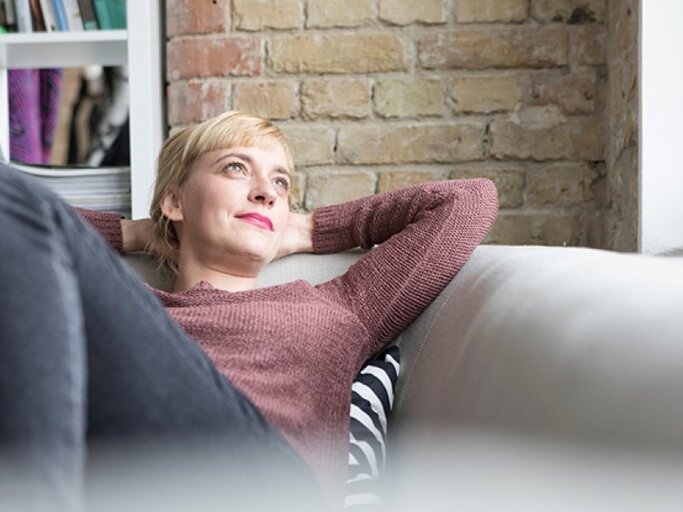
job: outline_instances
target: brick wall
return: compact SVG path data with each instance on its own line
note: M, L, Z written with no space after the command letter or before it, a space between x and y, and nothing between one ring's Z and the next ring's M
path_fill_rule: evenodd
M168 120L171 127L193 123L228 109L244 110L275 120L285 131L293 147L299 175L293 202L305 210L428 180L484 176L496 181L501 197L501 213L488 242L604 246L605 139L607 0L232 0L167 0L167 35Z
M639 125L638 62L639 0L610 0L608 14L608 40L607 44L609 81L607 98L608 128L606 159L609 171L607 179L606 230L605 245L612 249L622 251L636 251L638 243L638 144Z

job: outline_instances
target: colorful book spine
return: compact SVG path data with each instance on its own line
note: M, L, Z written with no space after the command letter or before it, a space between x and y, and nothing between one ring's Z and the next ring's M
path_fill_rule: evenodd
M14 4L14 0L4 0L5 4L5 18L7 30L10 32L16 32L18 31L16 14Z
M67 20L71 31L82 31L84 28L78 3L78 0L63 0L66 13Z
M100 28L105 29L125 29L127 24L126 21L126 0L93 0L95 10Z
M31 8L29 0L14 0L15 8L15 12L17 19L18 31L27 33L29 32L33 32L33 25L31 13Z
M106 0L108 6L110 18L112 23L112 28L117 29L126 29L127 25L126 16L126 0Z
M93 3L95 10L99 27L104 30L112 29L113 28L111 19L107 3L107 0L93 0Z
M53 32L58 31L56 18L52 3L52 0L40 0L40 8L42 12L42 16L45 24L45 30L48 32Z
M87 30L98 30L99 27L92 0L78 0L79 9L84 29Z
M61 0L52 0L52 4L53 10L55 17L56 26L58 31L69 31L69 26L64 5Z
M45 21L43 16L41 7L40 0L30 0L30 2L34 31L38 32L42 32L46 31Z
M0 34L4 34L8 31L7 20L7 14L6 9L5 0L0 0Z

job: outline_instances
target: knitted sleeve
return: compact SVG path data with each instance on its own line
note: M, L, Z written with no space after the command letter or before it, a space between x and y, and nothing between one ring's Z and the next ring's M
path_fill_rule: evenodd
M378 244L341 276L318 287L320 291L358 316L376 344L368 349L373 353L392 340L426 308L454 277L492 226L497 216L498 202L495 186L488 179L470 179L429 183L319 209L314 212L313 248L316 253L336 252L359 246L367 250Z
M114 213L95 211L75 207L74 210L85 220L94 227L109 244L114 249L121 254L125 254L123 250L123 240L121 224L122 215Z

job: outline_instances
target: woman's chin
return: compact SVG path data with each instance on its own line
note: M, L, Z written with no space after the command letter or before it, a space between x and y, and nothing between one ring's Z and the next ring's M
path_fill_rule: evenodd
M236 255L235 258L242 263L245 268L255 269L259 272L275 259L276 251L273 247L265 247L255 244L250 247L245 247L243 252L239 255Z

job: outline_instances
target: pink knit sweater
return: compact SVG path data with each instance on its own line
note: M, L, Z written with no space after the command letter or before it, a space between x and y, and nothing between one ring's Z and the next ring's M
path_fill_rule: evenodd
M220 291L205 281L177 294L153 289L174 319L200 344L220 371L245 393L313 468L326 489L336 495L344 480L347 459L351 383L362 363L395 338L431 303L461 268L492 225L497 215L497 195L494 185L486 179L474 179L425 184L316 210L314 214L313 248L315 253L333 253L359 246L369 251L343 275L315 287L302 279L281 285L239 292ZM119 215L83 211L83 215L106 237L113 247L122 252Z

